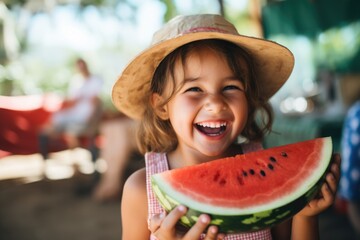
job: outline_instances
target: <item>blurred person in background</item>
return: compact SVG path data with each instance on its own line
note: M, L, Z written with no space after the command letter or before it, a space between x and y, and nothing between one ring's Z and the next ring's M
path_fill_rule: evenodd
M84 59L78 58L76 61L75 66L79 73L71 81L67 97L63 102L62 107L49 118L48 122L44 125L39 134L39 150L44 160L48 159L50 141L60 136L64 138L68 148L72 149L79 146L79 136L87 136L92 131L94 131L93 122L100 117L98 111L102 106L100 96L103 84L103 80L98 76L91 73Z
M356 239L360 239L360 97L356 102L351 105L347 112L343 128L342 143L342 155L341 174L339 192L339 196L347 202L346 212L358 238Z
M93 192L93 198L97 201L101 202L118 201L121 197L122 190L130 160L134 158L137 158L136 153L138 153L135 137L136 122L132 119L120 113L116 117L112 117L101 122L99 130L103 141L101 145L101 157L106 163L106 171L102 174L99 182L96 186ZM141 163L141 160L136 162Z

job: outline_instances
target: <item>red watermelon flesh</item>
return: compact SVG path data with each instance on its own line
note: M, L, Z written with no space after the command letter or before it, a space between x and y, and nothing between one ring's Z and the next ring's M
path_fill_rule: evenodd
M172 209L178 204L183 204L195 211L216 215L218 219L226 215L269 214L276 209L285 206L298 199L302 199L302 206L297 206L293 214L305 205L310 199L303 200L303 196L314 195L313 192L318 190L320 186L319 181L324 175L330 163L332 152L332 142L330 136L306 141L235 156L188 167L168 171L152 176L152 182L154 191L162 205L168 210L170 204Z

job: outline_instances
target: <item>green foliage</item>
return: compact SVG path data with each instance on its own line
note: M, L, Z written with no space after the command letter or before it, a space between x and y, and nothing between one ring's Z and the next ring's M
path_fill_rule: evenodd
M316 61L321 68L325 68L333 70L337 72L360 72L360 66L358 60L360 57L360 22L355 22L346 26L335 28L330 29L322 33L314 43L315 47L314 48L316 52L315 57Z
M166 6L166 12L165 10L164 20L165 22L169 20L174 16L177 14L176 6L175 5L173 1L171 0L158 0L161 2Z

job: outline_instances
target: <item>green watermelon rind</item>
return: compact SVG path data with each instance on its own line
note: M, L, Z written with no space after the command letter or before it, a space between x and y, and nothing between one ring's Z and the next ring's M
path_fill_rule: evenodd
M302 186L297 192L293 193L290 197L284 198L280 201L276 201L270 204L255 208L245 209L239 209L219 207L193 201L189 201L189 198L180 194L174 192L170 186L157 175L152 175L152 188L160 203L164 208L168 212L180 204L187 206L189 210L185 216L180 219L180 224L190 228L195 223L200 214L205 213L211 216L212 221L210 225L217 225L221 232L230 233L253 231L271 227L290 218L302 209L316 194L324 181L324 177L330 162L332 153L332 142L330 137L324 139L323 151L321 155L323 159L319 162L322 163L315 172L317 173L305 183Z

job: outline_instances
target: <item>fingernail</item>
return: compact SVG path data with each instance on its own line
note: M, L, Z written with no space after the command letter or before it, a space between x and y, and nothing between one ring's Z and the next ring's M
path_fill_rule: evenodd
M208 217L202 215L201 217L200 215L200 221L203 223L208 223L209 221Z
M213 226L212 225L210 229L211 233L216 234L217 230L217 228Z
M181 205L180 206L179 204L178 209L180 212L185 212L186 210L185 206Z

